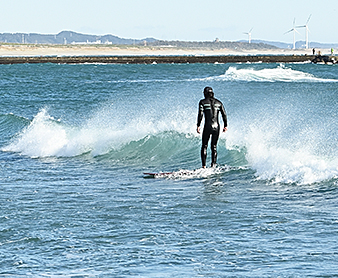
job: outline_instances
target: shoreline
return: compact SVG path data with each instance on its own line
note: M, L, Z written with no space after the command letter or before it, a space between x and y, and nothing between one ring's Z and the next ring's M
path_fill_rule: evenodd
M312 55L312 49L287 49L265 48L261 49L253 47L250 49L213 48L193 48L157 46L124 45L60 45L38 44L22 44L0 43L0 57L7 56L49 56L53 55L62 56L117 56L121 55L123 56L136 55L140 56L153 55L163 56L172 55L205 55L209 56L218 55L290 55ZM316 49L318 53L320 50L323 55L328 55L331 51L328 49Z
M146 64L159 63L256 63L260 62L265 63L276 63L313 62L318 56L312 54L312 49L298 49L294 50L284 49L219 49L197 48L158 47L148 46L126 45L42 45L16 44L0 44L0 64L39 63L113 63L126 64L130 63L139 64L144 63ZM335 56L330 56L328 62L338 63L338 59ZM329 50L323 49L317 49L324 55L329 55ZM316 62L323 62L320 59Z

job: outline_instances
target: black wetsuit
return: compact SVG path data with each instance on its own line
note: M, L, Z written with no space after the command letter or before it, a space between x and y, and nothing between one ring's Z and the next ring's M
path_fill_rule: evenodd
M221 112L224 124L224 127L227 127L227 118L225 110L223 104L218 100L212 97L207 98L203 99L199 102L199 109L197 123L197 127L199 127L201 123L204 113L205 121L202 137L202 143L201 154L202 166L205 167L206 165L207 150L208 142L211 135L211 141L212 161L211 166L215 166L217 159L217 144L219 136L220 130L219 119L218 121L219 116L219 112Z

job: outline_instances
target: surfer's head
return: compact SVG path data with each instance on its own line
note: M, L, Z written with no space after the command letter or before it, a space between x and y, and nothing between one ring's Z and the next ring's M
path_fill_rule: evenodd
M212 98L214 97L214 93L212 88L210 87L205 87L204 90L204 97L207 98Z

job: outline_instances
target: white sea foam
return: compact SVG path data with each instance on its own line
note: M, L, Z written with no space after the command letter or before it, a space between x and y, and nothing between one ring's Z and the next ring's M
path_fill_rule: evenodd
M22 151L26 152L25 154L32 156L44 156L55 152L60 149L65 145L67 140L66 135L66 131L61 126L57 125L57 123L52 117L48 116L45 109L42 109L42 111L36 115L36 116L28 127L29 128L24 129L20 136L16 138L15 142L1 149L4 151L22 152ZM35 135L39 134L39 136Z
M250 126L246 126L239 123L235 124L234 129L230 129L227 138L227 149L239 149L244 151L249 165L256 171L256 175L258 179L281 183L311 184L338 177L338 162L336 150L322 146L327 139L325 133L317 132L311 129L305 129L302 131L295 130L294 134L284 132L286 123L280 123L267 119L267 122L254 123Z
M266 82L338 82L338 80L334 79L327 79L315 77L313 74L305 73L307 72L297 71L282 64L274 68L254 69L256 68L244 68L238 69L232 65L223 75L205 78L204 80L209 81L213 80L218 81L229 81Z
M125 119L114 117L115 110L108 106L99 110L90 117L80 126L72 126L66 125L50 116L47 109L43 109L34 117L29 126L22 131L17 136L10 144L2 148L2 151L6 151L15 152L32 157L48 157L52 156L61 157L69 157L89 153L94 156L105 154L112 150L117 149L132 141L139 140L150 134L156 134L162 132L174 130L178 132L194 132L194 127L188 124L191 122L185 118L186 114L182 113L177 117L174 112L171 118L161 118L161 116L151 115L144 114L138 117L121 117Z

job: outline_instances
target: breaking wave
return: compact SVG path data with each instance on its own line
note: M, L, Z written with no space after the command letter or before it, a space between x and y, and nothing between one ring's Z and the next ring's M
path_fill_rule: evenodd
M265 68L261 69L251 68L244 68L238 69L234 66L229 67L223 75L213 77L209 77L204 79L205 81L209 81L213 80L218 81L235 81L258 82L338 82L338 79L329 79L319 78L309 73L298 71L281 64L275 68Z

